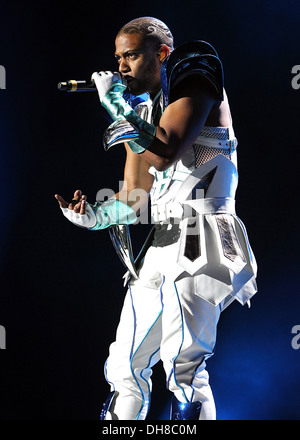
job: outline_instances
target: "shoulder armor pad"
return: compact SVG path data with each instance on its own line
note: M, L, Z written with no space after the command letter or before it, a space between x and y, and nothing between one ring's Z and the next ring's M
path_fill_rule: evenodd
M170 94L174 86L187 76L196 73L201 75L209 80L215 88L219 99L223 100L223 87L224 83L223 74L223 66L214 47L205 41L194 41L192 42L186 43L176 48L162 64L161 73L161 81L164 98L164 103L166 107L169 104Z

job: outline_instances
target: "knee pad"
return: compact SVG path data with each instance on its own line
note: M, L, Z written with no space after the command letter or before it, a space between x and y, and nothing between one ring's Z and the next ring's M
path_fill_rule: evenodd
M174 395L173 397L171 407L170 421L171 420L199 420L202 404L200 401L184 403L180 402Z

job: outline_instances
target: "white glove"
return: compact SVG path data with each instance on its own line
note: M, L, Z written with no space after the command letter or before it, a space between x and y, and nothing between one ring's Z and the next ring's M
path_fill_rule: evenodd
M88 203L86 203L86 213L84 214L75 213L74 210L71 210L67 208L64 208L60 207L65 217L74 224L78 226L87 228L91 228L95 226L97 222L96 216L94 212Z
M105 71L98 72L94 72L92 76L92 78L95 82L95 84L97 88L99 96L101 102L112 84L119 82L127 86L127 84L126 80L122 77L120 73L116 72L106 71Z

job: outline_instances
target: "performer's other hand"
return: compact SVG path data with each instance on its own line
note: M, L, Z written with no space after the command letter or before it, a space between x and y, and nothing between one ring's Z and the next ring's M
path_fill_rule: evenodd
M76 190L74 193L74 197L70 203L67 203L60 195L56 194L55 193L55 198L56 198L61 208L66 208L82 215L86 213L86 204L87 196L82 194L81 190Z

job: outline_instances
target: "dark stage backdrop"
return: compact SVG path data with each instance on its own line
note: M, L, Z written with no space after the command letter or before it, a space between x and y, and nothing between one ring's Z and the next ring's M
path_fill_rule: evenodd
M210 1L153 1L149 2L87 2L71 6L68 2L5 2L0 11L0 64L6 71L6 89L0 90L1 193L0 226L0 321L2 338L0 354L1 382L0 419L69 419L97 420L102 402L109 391L103 376L103 366L113 339L124 295L122 277L124 270L113 249L107 231L89 232L71 225L61 214L53 194L59 193L69 199L76 188L82 189L93 203L99 188L111 188L117 192L124 164L124 150L119 146L106 153L102 149L102 133L106 126L96 94L63 94L56 89L57 82L69 79L86 79L96 70L115 69L114 36L121 26L132 18L147 15L158 17L167 23L173 32L176 45L194 39L205 39L217 48L224 65L226 85L238 140L240 182L237 197L237 213L245 223L259 266L258 284L260 292L253 298L251 309L234 304L224 312L219 325L219 336L214 356L207 362L219 419L300 419L299 343L297 332L300 324L299 259L298 195L300 83L292 69L300 63L300 9L298 0ZM153 373L154 389L149 419L167 419L170 394L166 390L162 367L158 364ZM147 227L130 227L136 254L148 231Z

